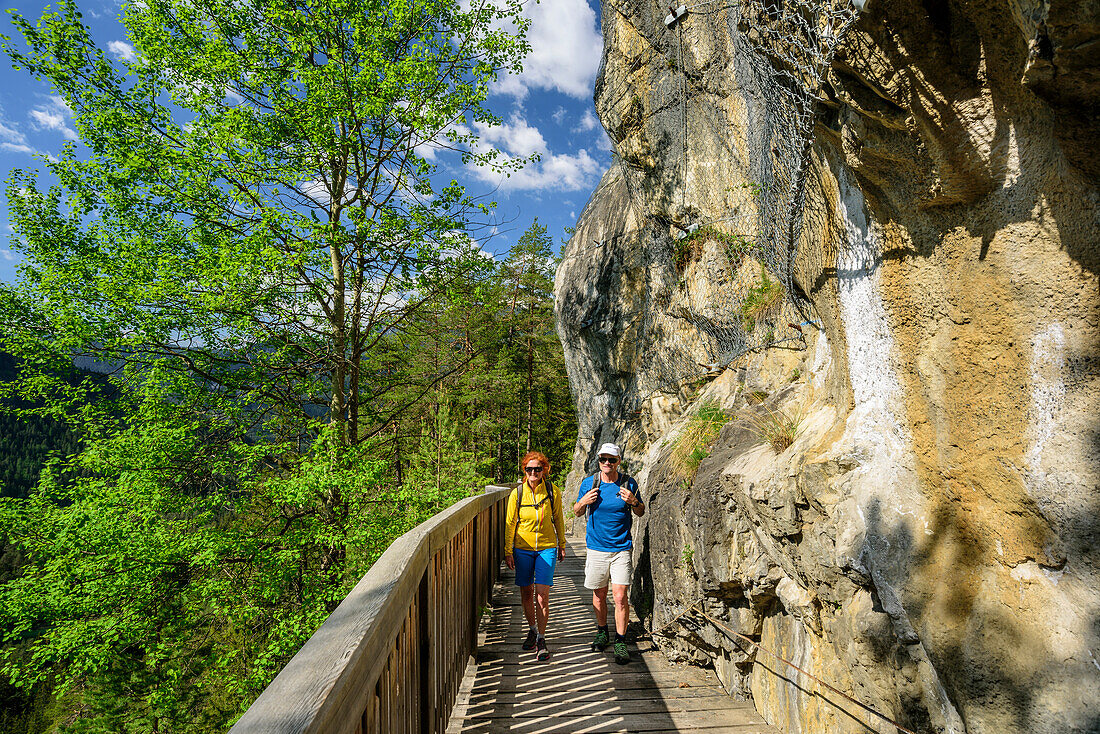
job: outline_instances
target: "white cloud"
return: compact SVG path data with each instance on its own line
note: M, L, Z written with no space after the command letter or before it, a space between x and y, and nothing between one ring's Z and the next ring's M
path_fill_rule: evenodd
M5 142L0 142L0 151L19 153L32 154L36 152L33 148L24 144L16 144Z
M585 113L575 129L574 127L574 132L588 132L594 130L599 126L599 122L595 116L591 109L585 111Z
M108 51L118 59L127 62L132 63L137 61L138 57L135 50L130 44L120 41L115 40L108 43Z
M0 120L0 143L18 145L26 143L26 137L21 131L9 126Z
M506 177L488 168L469 167L476 177L505 191L532 190L547 190L570 191L590 190L595 186L603 165L591 157L585 149L581 149L574 155L565 155L543 154L541 160L530 164Z
M301 182L297 187L303 196L309 199L313 203L319 206L328 206L331 202L331 197L328 183L319 179ZM350 183L345 184L345 197L350 198L350 191L354 190Z
M47 103L31 109L28 114L32 122L32 126L37 130L54 130L60 132L65 139L76 140L78 136L74 130L67 124L73 112L59 95L50 95Z
M509 121L501 126L489 127L480 123L475 123L478 136L482 142L501 149L513 156L522 157L537 153L543 153L547 151L547 145L545 139L537 128L531 126L517 113L512 115Z
M559 106L552 115L552 119L554 120L556 124L560 125L562 124L567 113L563 106Z
M242 105L245 101L244 97L239 92L227 86L224 89L224 99L236 105Z
M0 151L15 153L32 154L38 152L28 144L25 134L16 128L6 124L0 117Z
M571 97L584 98L591 96L602 53L602 39L597 25L595 12L586 0L546 0L540 3L527 2L523 12L532 21L527 37L533 49L524 64L524 70L520 75L506 77L493 91L523 99L531 89L556 90Z
M1 258L9 262L15 261L15 256L10 250L6 249L0 249L0 258Z
M227 102L237 106L244 102L244 97L227 85L222 84L220 88L204 81L199 80L189 82L187 87L178 87L177 89L184 92L188 89L198 94L215 93L221 93L223 102Z

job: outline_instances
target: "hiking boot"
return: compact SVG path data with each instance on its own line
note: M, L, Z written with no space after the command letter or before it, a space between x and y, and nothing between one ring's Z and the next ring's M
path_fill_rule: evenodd
M536 642L536 656L539 661L546 661L550 656L546 643L544 638L538 638Z
M626 664L630 661L630 655L626 643L622 641L614 642L614 656L615 662L621 665Z
M602 651L609 645L610 641L608 633L602 629L598 629L596 636L592 643L591 647L593 652Z
M534 629L529 629L528 633L520 648L524 650L535 650L537 634Z

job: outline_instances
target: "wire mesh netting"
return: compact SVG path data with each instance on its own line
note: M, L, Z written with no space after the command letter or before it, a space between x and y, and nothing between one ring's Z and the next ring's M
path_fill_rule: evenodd
M718 0L674 8L648 0L620 0L611 7L639 29L660 29L611 82L601 68L595 96L620 116L619 129L642 128L645 134L620 140L616 162L638 216L645 223L640 250L649 271L646 314L639 336L645 345L637 373L640 393L673 392L725 367L747 352L800 340L809 322L795 272L807 212L806 181L811 159L817 105L832 58L859 13L849 0ZM741 95L730 95L729 74L736 76Z

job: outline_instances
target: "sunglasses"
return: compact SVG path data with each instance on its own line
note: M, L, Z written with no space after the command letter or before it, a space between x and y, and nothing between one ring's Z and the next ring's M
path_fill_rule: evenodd
M604 463L609 464L613 464L617 463L620 459L613 457L599 457L598 461L602 464Z
M538 467L525 467L524 469L525 473L534 474L540 473L544 468L540 466Z

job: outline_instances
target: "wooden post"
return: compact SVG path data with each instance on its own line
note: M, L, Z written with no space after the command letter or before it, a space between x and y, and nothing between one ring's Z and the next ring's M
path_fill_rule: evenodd
M428 611L429 587L431 572L430 565L421 576L421 582L418 589L417 600L418 605L417 624L420 632L418 649L419 669L418 673L419 699L421 711L420 728L421 734L430 734L433 730L433 725L435 714L430 687L431 680L430 659L431 661L429 628L430 618Z

